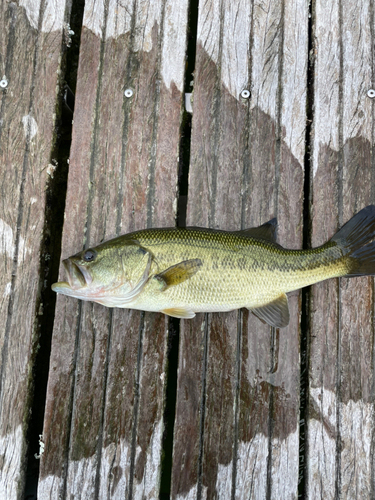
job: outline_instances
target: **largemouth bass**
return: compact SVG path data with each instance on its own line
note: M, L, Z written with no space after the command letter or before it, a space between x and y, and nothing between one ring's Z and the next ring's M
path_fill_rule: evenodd
M193 318L197 312L211 312L228 311L246 307L262 320L275 327L285 327L289 321L288 301L286 293L333 277L351 277L375 274L375 210L375 206L368 206L359 212L348 222L325 244L317 248L308 250L288 250L276 243L276 218L256 228L232 232L191 227L181 228L146 229L127 234L82 251L63 261L69 281L52 284L53 291L83 300L94 301L109 307L131 308L147 311L162 312L170 316L181 318Z

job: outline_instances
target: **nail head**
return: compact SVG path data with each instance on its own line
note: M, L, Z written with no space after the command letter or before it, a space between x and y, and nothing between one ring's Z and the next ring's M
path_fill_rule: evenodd
M127 89L126 89L124 93L125 97L129 98L133 96L133 90L129 88Z
M373 89L369 89L367 93L368 97L370 98L374 98L375 96L375 90Z
M241 96L244 99L248 99L250 96L250 91L246 89L244 89L243 91L242 89Z
M3 89L7 88L8 84L8 81L4 78L0 80L0 88L4 88Z

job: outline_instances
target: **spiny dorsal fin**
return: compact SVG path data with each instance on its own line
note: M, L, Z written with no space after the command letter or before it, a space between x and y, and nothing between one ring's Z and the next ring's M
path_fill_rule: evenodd
M287 326L289 322L289 314L288 301L287 297L285 293L283 293L273 301L266 305L258 308L251 308L250 311L260 319L265 321L268 324L277 328L281 328Z
M164 291L170 287L177 285L185 281L193 276L199 269L202 265L202 261L199 259L190 259L192 260L183 261L173 266L155 276L156 279L162 282L163 286L162 291Z
M277 224L277 220L278 219L274 218L259 227L245 229L237 232L253 238L258 238L274 243L276 242Z

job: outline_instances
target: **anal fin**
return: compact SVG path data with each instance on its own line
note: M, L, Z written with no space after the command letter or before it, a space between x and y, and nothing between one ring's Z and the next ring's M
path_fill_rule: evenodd
M282 328L287 326L289 322L289 316L288 299L285 293L283 293L273 301L261 307L248 309L260 319L264 321L271 326L278 328Z

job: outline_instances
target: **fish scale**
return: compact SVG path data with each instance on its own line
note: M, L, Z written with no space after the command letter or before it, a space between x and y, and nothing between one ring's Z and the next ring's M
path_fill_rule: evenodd
M281 292L290 291L312 283L321 274L327 278L346 274L348 267L342 260L342 253L336 248L325 248L325 255L320 252L286 250L267 242L260 242L248 237L218 232L212 234L209 242L215 243L211 246L203 244L208 240L198 239L203 235L201 231L176 230L181 239L170 246L175 250L169 253L168 258L164 259L164 246L169 245L168 240L162 244L160 236L168 234L160 230L161 235L156 231L151 235L141 231L135 235L141 245L153 252L160 267L167 268L183 261L198 257L204 262L203 269L189 280L167 291L166 295L173 301L174 299L191 305L195 311L206 310L212 302L229 310L241 307L255 307L263 304L264 296L269 297ZM139 298L138 305L146 299L149 287L145 287L143 298ZM182 245L188 247L182 254L180 249ZM158 243L155 245L153 236L156 236ZM339 259L335 267L332 262Z
M276 218L256 228L233 232L201 228L162 228L147 229L127 234L78 253L64 261L69 282L60 282L53 285L54 291L82 299L95 301L110 307L125 307L149 311L162 312L171 316L190 318L199 312L229 311L246 306L261 319L276 327L285 327L289 320L288 303L286 293L329 278L344 276L350 277L375 274L375 206L369 206L360 211L325 244L318 248L305 250L288 250L276 243Z

